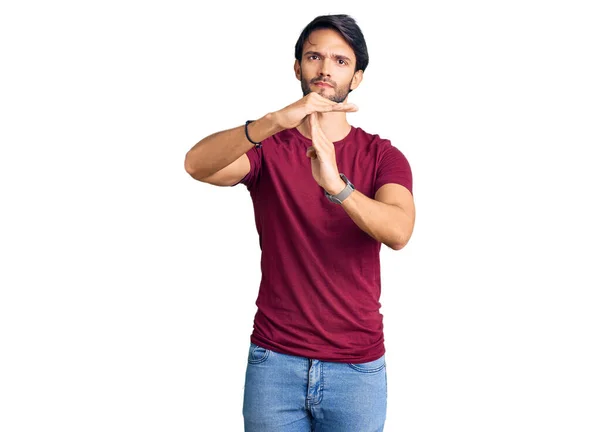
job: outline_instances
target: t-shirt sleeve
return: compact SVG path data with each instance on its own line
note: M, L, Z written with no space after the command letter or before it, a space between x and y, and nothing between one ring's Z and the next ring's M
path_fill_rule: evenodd
M408 161L402 152L391 144L390 140L384 140L382 144L382 149L378 163L375 182L375 192L382 186L388 183L394 183L399 184L405 187L412 193L412 173L410 165Z
M249 159L250 165L250 169L246 176L237 183L231 186L233 187L241 183L245 185L249 191L255 186L259 177L262 164L262 149L255 146L249 150L246 154Z

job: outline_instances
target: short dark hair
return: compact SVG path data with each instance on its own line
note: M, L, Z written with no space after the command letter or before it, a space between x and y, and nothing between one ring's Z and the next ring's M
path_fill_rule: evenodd
M356 57L355 73L358 70L365 70L369 62L369 58L366 43L362 32L354 19L348 15L341 14L335 15L323 15L317 17L304 28L295 46L295 58L301 63L302 52L304 44L312 32L318 29L332 29L338 32L352 48Z

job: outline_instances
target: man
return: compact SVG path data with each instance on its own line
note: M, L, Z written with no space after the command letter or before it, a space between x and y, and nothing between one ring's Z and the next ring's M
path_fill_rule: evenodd
M395 250L404 248L412 233L415 215L411 169L404 155L387 140L350 125L345 115L358 109L347 101L349 93L360 85L369 60L363 34L353 18L346 15L329 15L316 17L302 32L296 45L294 69L304 95L302 99L255 121L207 136L186 154L185 168L192 177L203 182L221 186L245 185L251 194L260 244L262 277L256 304L258 308L250 341L243 405L245 431L355 431L366 432L383 430L387 405L387 378L380 298L380 249L382 243Z

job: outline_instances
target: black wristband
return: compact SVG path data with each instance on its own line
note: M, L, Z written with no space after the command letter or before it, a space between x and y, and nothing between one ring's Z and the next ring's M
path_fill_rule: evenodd
M248 124L256 120L247 120L245 124L245 131L246 137L248 140L249 141L255 145L255 147L260 148L262 147L262 143L253 141L249 136L248 131Z

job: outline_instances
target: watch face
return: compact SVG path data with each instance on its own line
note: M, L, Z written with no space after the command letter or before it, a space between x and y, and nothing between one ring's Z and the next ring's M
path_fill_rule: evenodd
M346 186L337 196L343 195L344 199L349 195L351 191L355 190L354 186L347 178L343 173L340 173L340 176L342 179L346 184ZM325 194L330 201L337 204L342 204L342 200L341 200L335 196L331 195L325 191Z

